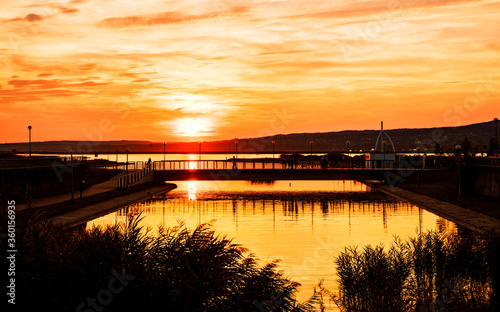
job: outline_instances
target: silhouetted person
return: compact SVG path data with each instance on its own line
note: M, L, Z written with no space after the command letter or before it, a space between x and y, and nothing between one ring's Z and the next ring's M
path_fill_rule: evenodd
M85 187L85 181L81 180L83 181L80 181L79 187L80 193L80 197L82 200L83 196L83 191Z
M237 162L235 158L235 156L233 156L233 164L232 168L233 170L237 170Z
M328 164L328 161L326 157L324 156L322 156L321 161L321 167L322 169L326 169Z

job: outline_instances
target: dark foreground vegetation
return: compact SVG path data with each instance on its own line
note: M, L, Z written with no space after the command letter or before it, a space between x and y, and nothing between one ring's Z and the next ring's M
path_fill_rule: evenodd
M338 272L339 293L333 293L319 285L309 301L301 303L295 297L299 285L284 276L277 268L276 261L260 267L256 259L248 250L215 233L209 223L190 231L181 222L178 227L160 229L156 234L138 226L140 219L135 217L126 225L73 232L37 218L16 223L16 309L34 311L237 311L321 311L333 301L344 311L500 311L498 302L500 247L498 236L446 235L434 232L424 233L406 241L396 239L393 245L358 248L348 248L332 261ZM6 250L6 239L1 239L2 247ZM6 258L2 257L3 265L7 267Z
M398 239L388 248L367 246L362 249L348 247L335 261L339 278L339 295L330 294L342 311L419 311L500 311L498 296L500 277L500 241L498 236L492 234L481 237L474 235L445 235L434 232L420 234L405 242Z
M244 248L232 243L229 239L216 235L209 225L200 225L191 232L182 224L176 227L160 229L158 233L150 233L138 225L139 219L134 217L128 225L93 229L76 233L39 220L33 220L21 225L24 230L17 232L16 243L16 308L28 311L230 311L303 311L312 309L309 304L300 304L295 300L298 284L284 277L276 268L276 262L261 266L257 265L255 257Z

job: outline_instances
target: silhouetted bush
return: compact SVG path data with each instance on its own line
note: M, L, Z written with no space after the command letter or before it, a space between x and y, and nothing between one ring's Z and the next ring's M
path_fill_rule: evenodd
M229 239L216 235L209 224L202 224L190 232L183 223L176 227L160 229L158 233L150 233L138 225L139 219L134 217L126 226L99 227L77 233L73 233L48 222L33 220L22 226L22 230L18 231L16 240L18 252L16 256L16 307L33 311L209 311L304 311L313 309L310 304L299 304L294 297L299 284L286 279L276 268L276 261L263 266L257 265L255 257L244 248L233 243Z
M362 311L366 312L379 311L498 311L499 255L499 240L496 234L481 236L475 235L470 237L455 235L446 235L435 232L421 233L405 243L396 238L395 243L387 250L381 245L375 247L367 246L361 252L356 248L347 248L335 260L339 278L339 294L329 294L342 311Z

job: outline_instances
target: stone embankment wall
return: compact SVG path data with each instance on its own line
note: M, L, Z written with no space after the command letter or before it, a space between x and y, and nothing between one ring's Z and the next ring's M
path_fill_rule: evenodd
M479 194L500 198L500 167L496 166L474 166L473 173L473 179L474 191Z
M75 191L77 191L79 181L86 180L87 174L87 166L83 164L72 167L62 164L58 164L53 166L47 167L21 168L0 169L0 196L5 196L18 202L24 202L28 199L35 199L41 197L67 192L71 190L71 183L73 180Z

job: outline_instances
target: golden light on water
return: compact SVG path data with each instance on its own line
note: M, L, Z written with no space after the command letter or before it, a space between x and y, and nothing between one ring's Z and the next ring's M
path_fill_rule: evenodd
M196 200L197 198L197 181L188 181L188 199L191 200Z
M169 200L154 200L104 216L89 223L89 227L98 224L108 224L118 222L125 222L130 213L140 213L144 216L143 225L155 228L160 225L165 226L175 226L179 220L185 221L187 226L192 229L201 223L212 222L216 232L234 239L235 243L241 244L255 254L261 263L269 262L275 259L281 259L279 268L288 276L301 283L299 298L304 301L309 297L320 279L325 278L325 285L331 290L336 291L336 275L333 260L347 246L375 245L381 243L390 244L396 234L403 239L414 236L419 231L435 230L440 231L454 231L456 227L453 223L405 202L332 199L324 196L325 192L371 192L364 184L352 181L277 181L273 183L251 183L247 181L187 181L178 183L178 188L168 194Z

